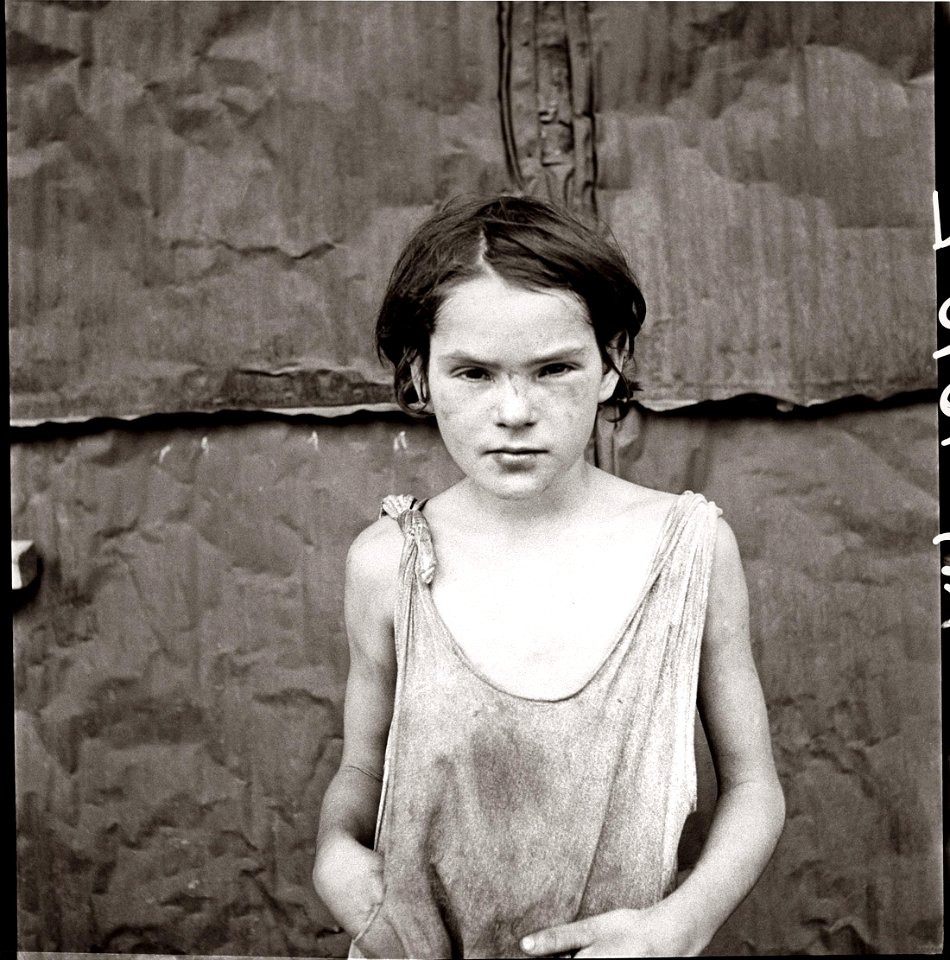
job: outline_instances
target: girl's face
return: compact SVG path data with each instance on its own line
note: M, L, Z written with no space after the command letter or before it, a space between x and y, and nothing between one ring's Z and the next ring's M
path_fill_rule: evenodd
M458 284L440 306L431 340L427 379L431 406L448 452L468 478L486 492L506 501L561 495L584 476L584 451L592 432L598 404L610 398L618 379L617 371L607 371L583 302L568 292L555 290L539 292L512 285L493 273Z

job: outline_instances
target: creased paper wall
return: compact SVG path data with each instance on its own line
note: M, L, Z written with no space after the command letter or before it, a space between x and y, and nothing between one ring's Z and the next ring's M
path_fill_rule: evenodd
M374 308L405 235L440 201L456 193L523 189L565 200L585 213L598 209L641 274L651 311L638 349L644 405L661 408L754 392L804 404L858 394L879 398L932 385L932 9L925 4L759 3L27 3L7 3L10 283L12 416L18 421L137 415L184 410L324 408L389 402L392 394L370 347Z
M15 616L15 668L20 944L23 949L343 956L347 943L313 893L309 877L321 796L338 763L346 656L340 606L346 546L389 492L434 493L457 476L431 427L392 417L373 420L220 423L114 429L35 438L13 446L14 535L34 538L45 565L36 595ZM749 899L714 941L712 953L927 953L942 940L938 592L930 539L936 527L934 409L921 405L809 417L758 413L648 414L630 419L614 439L618 472L651 486L701 490L721 505L737 534L749 581L755 650L769 707L777 762L788 800L788 825L774 860ZM683 845L684 860L694 859L714 796L708 757L701 755L701 808Z
M392 399L386 377L371 352L372 313L397 247L439 196L506 187L502 146L497 132L495 11L492 4L180 3L35 4L11 2L7 9L10 148L11 350L14 418L122 415L193 409L330 406Z
M838 3L631 4L595 3L591 16L596 61L598 193L602 214L640 267L651 312L639 352L647 404L654 408L681 406L684 402L760 393L805 405L857 394L881 399L904 390L935 386L932 259L933 109L932 11L927 5Z
M370 348L373 310L401 241L436 202L456 192L525 189L602 216L632 257L651 308L637 351L643 405L658 409L755 392L803 404L859 394L880 398L933 385L931 5L755 3L12 3L6 3L12 415L18 422L200 410L362 406L388 402L390 387ZM13 449L14 535L36 541L45 569L14 618L20 945L26 949L342 956L347 944L314 894L308 878L320 799L338 761L345 658L340 605L344 550L388 491L434 492L456 476L430 428L395 417L281 421L180 418L118 429L101 423L21 434ZM938 663L934 410L929 405L781 417L743 406L635 416L599 448L619 473L656 487L702 490L723 505L743 548L752 599L754 634L789 811L787 830L767 875L713 943L710 953L930 953L942 944ZM703 804L682 846L694 858L712 802L708 756L700 755Z

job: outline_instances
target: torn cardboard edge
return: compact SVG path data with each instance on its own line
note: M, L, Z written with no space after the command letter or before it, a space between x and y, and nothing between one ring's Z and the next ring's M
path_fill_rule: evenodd
M212 409L155 410L147 413L78 415L74 416L55 416L36 418L10 418L10 428L25 429L50 424L79 424L99 420L117 420L131 422L157 416L171 417L178 416L213 416L217 414L270 414L290 417L303 416L326 418L345 417L359 412L380 413L401 412L401 408L394 402L381 403L353 404L334 406L276 408L271 407L253 408L240 408L224 407Z
M9 422L11 429L28 429L50 424L81 424L99 420L132 422L157 417L271 414L284 417L311 417L328 419L341 418L360 413L400 414L405 412L396 402L379 402L334 405L329 406L275 407L222 407L210 409L155 410L144 413L33 417L11 417ZM889 391L857 392L839 397L814 397L803 400L769 394L749 392L714 395L702 398L634 399L632 407L660 413L752 398L759 402L773 403L778 412L788 413L798 409L809 409L822 406L836 408L848 400L862 400L878 403L898 400L906 395L908 402L919 402L922 396L937 392L935 387Z

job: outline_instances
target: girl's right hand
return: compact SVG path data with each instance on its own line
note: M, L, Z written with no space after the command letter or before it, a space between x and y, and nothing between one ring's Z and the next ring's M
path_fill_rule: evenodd
M384 890L382 855L369 849L347 835L323 845L314 867L313 878L315 889L327 907L346 932L353 938L358 936L382 902Z

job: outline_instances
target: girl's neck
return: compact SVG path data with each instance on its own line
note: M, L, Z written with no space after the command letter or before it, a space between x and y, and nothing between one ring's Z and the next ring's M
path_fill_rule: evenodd
M490 535L497 534L513 537L528 535L537 530L550 530L552 523L575 523L579 516L589 512L594 491L598 484L598 470L582 459L574 471L553 489L548 489L540 496L522 499L503 499L487 492L468 479L461 481L456 488L459 498L458 502L466 517L484 533Z

